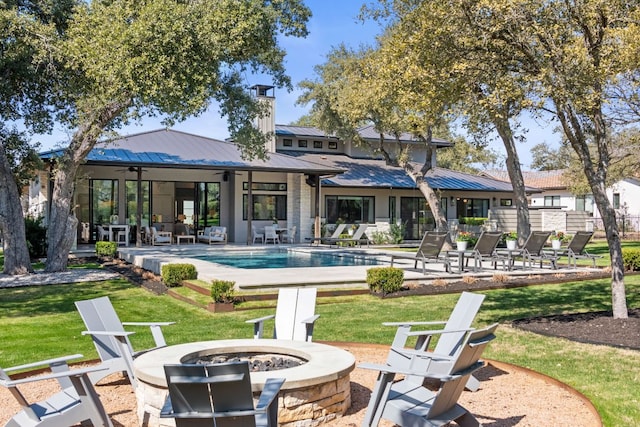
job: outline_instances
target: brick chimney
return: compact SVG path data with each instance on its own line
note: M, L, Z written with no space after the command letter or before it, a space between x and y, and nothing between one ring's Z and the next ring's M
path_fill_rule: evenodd
M270 135L265 148L268 153L276 153L275 122L275 105L274 86L262 85L255 85L250 88L254 96L262 102L266 103L268 107L268 113L263 117L256 118L256 127L264 133Z

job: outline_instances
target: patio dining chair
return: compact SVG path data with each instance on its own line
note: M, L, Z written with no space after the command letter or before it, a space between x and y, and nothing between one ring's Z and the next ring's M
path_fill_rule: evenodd
M280 244L280 239L275 227L276 226L265 226L264 231L264 244L269 243L270 240L273 244Z
M89 374L94 384L103 378L115 372L125 372L135 389L136 385L132 366L134 358L145 351L135 352L128 337L134 333L125 331L124 326L149 326L155 342L155 348L164 347L166 342L160 327L173 324L176 322L121 322L109 298L105 296L92 299L74 302L87 329L82 334L91 336L95 347L102 362L100 366L107 369Z
M283 243L291 243L291 244L295 243L295 237L297 229L298 228L294 225L283 233L282 232L281 238Z
M260 243L264 243L265 237L264 233L258 233L255 226L252 223L251 227L252 239L252 244L255 244L257 240L260 240Z
M76 425L89 420L94 427L114 427L107 414L88 375L107 369L103 367L93 367L70 370L67 361L84 357L80 354L77 354L4 369L0 368L0 385L8 389L22 409L8 421L5 427L56 427ZM20 390L18 386L46 381L53 379L58 380L59 390L42 401L31 403ZM14 371L33 370L48 366L51 372L43 375L31 376L14 380L7 373Z
M107 241L112 239L110 239L109 231L105 230L105 228L101 225L97 225L98 236L98 240L102 241L107 240Z

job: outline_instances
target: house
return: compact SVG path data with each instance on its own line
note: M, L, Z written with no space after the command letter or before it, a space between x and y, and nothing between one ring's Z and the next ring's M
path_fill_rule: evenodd
M523 171L523 178L526 186L538 188L541 192L532 192L528 197L530 208L536 209L543 208L553 208L565 211L573 211L585 214L591 219L587 220L597 229L603 229L602 220L594 202L592 194L576 195L571 192L564 176L564 170L552 170L548 171ZM640 180L632 177L623 179L610 186L607 190L607 195L619 218L625 217L624 225L635 230L640 230ZM481 173L482 176L509 182L508 171L490 170Z
M300 242L312 236L317 219L327 223L339 221L375 224L382 230L399 221L407 225L405 239L418 239L433 222L433 217L422 195L402 169L389 166L362 148L311 127L275 125L274 97L270 94L271 86L254 86L255 96L271 105L272 114L256 124L264 131L274 136L267 144L268 158L264 160L244 160L238 147L232 143L168 129L141 133L99 143L89 154L79 173L74 197L75 213L80 223L78 238L80 242L95 242L98 225L113 222L135 226L139 200L141 211L141 226L153 225L162 230L176 232L178 224L186 224L196 229L219 224L226 227L229 242L250 242L251 226L262 227L277 221L281 227L297 227ZM487 217L490 209L497 206L509 206L513 197L511 183L500 180L435 167L425 178L440 196L447 218L454 219L464 216ZM29 200L46 216L50 185L44 170L31 185ZM402 135L399 143L412 145L412 160L424 161L425 151L408 135ZM363 138L378 141L379 136L370 125L359 130ZM444 149L452 144L448 141L434 139L435 148ZM55 150L40 154L45 161L53 159L60 152ZM395 139L387 135L388 144L396 144ZM132 226L130 240L136 240Z

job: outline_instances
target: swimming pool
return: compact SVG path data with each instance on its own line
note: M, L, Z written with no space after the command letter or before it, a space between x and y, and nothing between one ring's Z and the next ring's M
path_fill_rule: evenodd
M354 266L378 265L382 263L374 258L345 253L328 253L293 251L291 250L282 250L274 251L257 250L253 251L236 251L221 253L217 253L214 255L199 255L191 257L198 259L230 266L237 268L246 269L288 268Z

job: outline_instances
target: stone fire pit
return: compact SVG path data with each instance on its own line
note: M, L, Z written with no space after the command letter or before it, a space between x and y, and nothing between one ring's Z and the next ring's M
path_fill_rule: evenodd
M279 424L302 425L316 425L330 422L343 415L350 406L351 402L349 373L355 368L355 359L352 354L344 350L324 344L284 340L262 339L241 339L197 342L165 347L148 352L134 359L134 373L138 381L136 392L138 415L141 425L152 427L159 426L175 426L172 419L160 418L159 414L167 395L167 388L163 365L185 363L195 357L221 354L256 353L287 355L306 360L302 365L275 371L250 372L254 394L259 394L267 378L274 377L285 377L286 381L281 390L279 400Z

